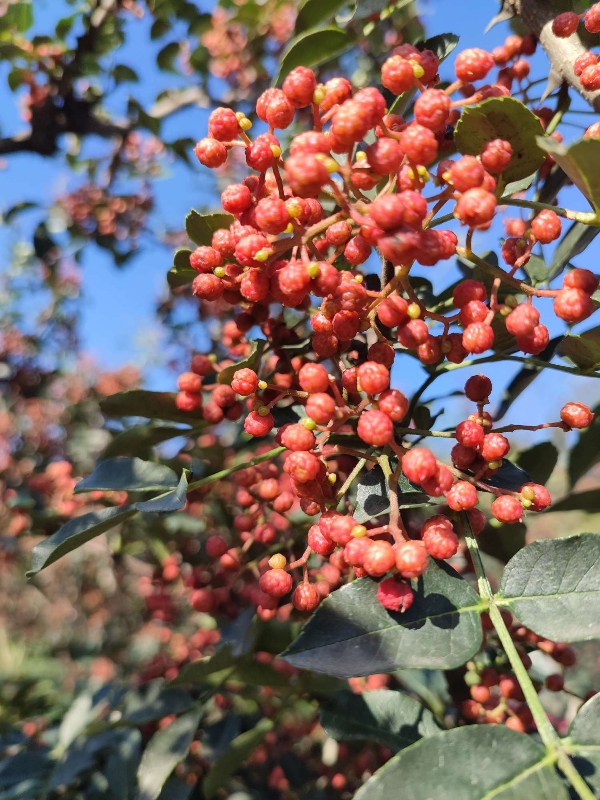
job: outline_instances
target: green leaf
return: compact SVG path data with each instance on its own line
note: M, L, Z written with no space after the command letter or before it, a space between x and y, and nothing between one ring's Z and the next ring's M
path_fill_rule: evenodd
M157 55L156 61L159 68L165 71L177 73L174 63L180 52L180 44L177 42L171 42L164 46Z
M201 214L193 210L186 217L185 224L186 232L189 238L198 246L210 246L212 241L213 234L216 230L224 228L229 228L234 221L234 217L226 213Z
M155 20L152 24L150 31L150 36L152 40L159 39L171 29L171 25L168 19L162 19L160 18Z
M135 506L140 512L147 513L160 513L173 512L183 508L186 502L187 495L189 470L184 469L176 489L158 496L149 500L136 503Z
M597 169L597 165L600 158L600 140L592 138L584 139L567 146L559 143L550 136L539 136L537 141L540 148L551 155L554 160L597 210L600 203L600 176Z
M565 747L571 755L575 766L578 771L584 778L597 797L600 793L600 694L596 694L582 706L572 722L569 732L569 739Z
M525 523L505 524L491 524L498 522L495 520L490 520L478 538L481 550L505 564L520 550L526 545L526 533L527 529Z
M530 256L529 261L525 264L523 268L531 280L533 287L547 282L549 277L549 268L542 256L534 255Z
M429 38L423 42L417 42L416 47L421 50L429 50L435 53L441 63L445 59L454 51L459 41L459 36L452 33L442 33Z
M158 694L152 690L148 699L148 692L142 692L138 690L132 690L125 695L122 719L132 725L141 725L151 721L158 720L170 714L181 714L190 710L193 704L191 695L186 690L175 688L162 689ZM152 689L156 684L152 684Z
M144 461L138 458L115 457L98 463L94 471L88 476L76 484L74 493L94 491L144 491L174 488L177 484L178 480L174 471L159 463Z
M431 712L417 701L401 692L388 690L377 690L358 695L348 691L339 692L322 707L320 718L321 725L330 736L339 741L363 740L380 742L393 750L399 750L412 744L420 739L440 732L440 728Z
M588 428L580 431L578 440L569 453L568 471L569 483L571 487L596 464L600 461L600 447L598 446L600 441L600 406L594 408L594 419Z
M55 29L56 37L60 39L64 39L68 35L72 29L78 16L74 14L67 17L61 18L57 23Z
M194 709L186 714L182 715L167 727L162 729L155 733L144 751L137 773L138 783L138 792L136 800L155 800L159 795L163 785L176 766L186 757L198 727L201 715L201 709Z
M544 485L546 484L552 474L558 460L558 450L552 442L547 441L538 444L526 451L520 452L517 461L519 467L529 474L533 482Z
M530 477L522 468L517 466L507 459L502 459L502 465L492 477L481 480L485 485L510 491L519 491L524 483L530 482Z
M555 277L562 272L566 265L574 258L584 252L591 243L600 232L600 227L587 225L579 222L573 222L555 249L550 267L549 276L549 280Z
M389 800L398 796L398 789L402 786L402 797L416 800L510 800L567 800L568 794L563 782L553 768L553 759L544 748L530 737L501 726L482 726L478 725L457 728L419 741L392 758L368 780L354 796L354 800Z
M101 460L118 456L149 455L153 447L167 440L181 436L188 437L199 433L199 428L206 427L200 423L192 429L170 426L140 425L134 426L117 435L102 453Z
M34 20L34 15L32 3L24 1L16 3L8 8L5 12L5 18L11 26L14 26L19 33L23 33L29 29L33 24Z
M175 687L202 683L209 675L232 667L235 663L235 658L232 654L230 647L226 646L217 651L214 655L184 665L180 670L177 677L168 686Z
M126 65L118 64L111 71L113 78L118 85L125 82L139 82L139 77L136 71Z
M556 350L557 354L568 358L579 368L586 371L594 371L600 367L600 326L584 332L580 335L568 335L563 338Z
M509 197L513 195L526 190L532 185L536 175L536 173L534 173L520 180L511 182L505 185L503 192L504 197ZM498 202L502 205L502 199Z
M22 85L23 81L26 71L20 68L15 67L8 73L7 80L10 90L14 91Z
M390 672L400 668L414 668L449 669L464 664L480 647L482 635L480 617L483 605L475 591L448 565L431 561L428 570L417 582L413 605L404 613L388 612L376 598L378 583L367 578L354 581L334 592L324 600L302 630L299 636L281 657L295 666L344 678L348 677Z
M357 494L355 503L354 518L361 524L387 512L390 508L388 483L380 466L376 465L362 476L357 485ZM399 508L418 507L432 504L428 495L422 492L419 488L408 481L402 476L400 481Z
M600 637L600 617L597 612L600 599L600 534L581 534L567 538L548 540L539 540L522 549L508 564L504 572L498 596L502 600L508 600L507 604L521 622L537 634L556 641L575 642Z
M175 403L176 393L158 392L136 389L118 393L109 396L100 401L100 408L103 414L109 417L144 417L152 419L158 419L192 424L196 421L202 419L201 412L185 412L178 409Z
M202 786L205 796L210 799L226 782L236 769L248 758L274 727L273 721L263 717L255 727L241 734L232 741L227 750L212 766L204 778Z
M334 26L327 26L307 31L295 37L290 43L281 57L279 71L274 82L275 86L282 81L292 69L298 66L314 67L331 60L350 49L354 43L354 39L350 33Z
M582 511L588 513L595 513L600 512L600 490L596 489L589 491L569 494L564 498L550 507L547 512Z
M543 132L540 120L522 103L511 97L501 98L490 98L476 105L465 108L455 130L454 141L459 152L463 154L479 155L487 142L494 139L502 139L510 142L513 150L513 156L509 165L502 175L507 182L522 180L536 172L545 160L544 155L538 145L538 139Z
M297 16L295 29L298 33L314 27L324 21L332 19L338 11L348 5L348 0L305 0L300 9Z
M266 340L261 339L252 341L252 352L246 359L226 367L219 372L217 378L218 383L230 385L236 371L243 368L248 368L258 372L260 369L262 355L266 344Z
M174 264L169 270L167 274L167 279L169 286L173 289L192 283L198 273L190 266L190 256L192 252L190 249L183 248L176 251L174 258Z
M195 789L194 785L187 782L185 778L181 778L175 775L171 775L167 780L163 787L159 796L158 800L187 800Z
M55 533L38 544L33 550L30 570L26 574L31 577L63 556L113 527L125 521L137 512L133 506L122 506L93 511L70 520Z

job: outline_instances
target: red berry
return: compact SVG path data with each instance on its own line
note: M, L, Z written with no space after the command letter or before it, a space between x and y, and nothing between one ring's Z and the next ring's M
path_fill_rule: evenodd
M492 390L492 384L490 379L482 374L473 376L467 380L464 389L467 398L474 402L485 402L489 397Z
M468 353L473 353L480 354L491 348L494 343L494 332L491 326L483 322L469 324L463 333L462 340L462 344Z
M227 543L223 537L216 535L210 535L205 542L205 553L211 558L220 558L228 549Z
M210 273L214 269L222 264L222 256L220 252L214 248L209 246L198 246L190 255L190 264L193 269L202 273Z
M312 154L302 154L288 157L285 163L285 177L293 193L302 198L314 198L318 196L322 187L329 181L330 175L324 163Z
M523 498L531 503L529 509L536 512L541 512L551 504L551 496L548 490L542 485L534 483L526 483L521 488L521 494Z
M486 170L494 174L503 172L509 165L511 161L513 153L512 147L509 142L501 139L495 139L487 142L484 146L481 153L481 163Z
M462 511L473 508L478 504L478 496L476 487L467 481L457 481L451 488L446 495L446 501L449 507L455 511Z
M400 144L405 154L409 159L413 163L426 166L436 159L438 152L438 144L435 135L430 129L423 126L416 122L412 122L400 133Z
M593 34L600 33L600 3L596 3L589 8L585 14L584 19L584 25L589 32Z
M509 495L502 495L494 500L491 506L491 511L494 517L501 522L513 524L521 520L523 511L523 508L519 500Z
M379 410L388 416L394 422L400 422L405 416L408 410L409 402L401 391L394 389L388 389L380 394L378 401L378 406Z
M277 235L285 231L290 222L290 217L288 209L284 201L277 197L268 197L260 200L255 209L255 215L256 223L261 230L272 235Z
M548 244L560 237L562 230L561 220L554 211L546 209L541 211L533 220L531 224L532 232L541 244Z
M475 448L481 445L484 439L484 434L483 427L474 420L464 420L457 426L455 435L458 442L468 448Z
M469 448L457 443L451 450L451 458L454 465L461 470L465 470L471 467L471 466L476 460L478 456L477 451L473 448Z
M320 473L322 461L315 455L306 451L291 451L285 461L283 469L287 473L296 481L300 483L306 483L315 480Z
M424 574L427 569L428 563L428 555L426 550L421 541L409 540L399 545L396 550L396 567L403 578L408 579L412 579Z
M600 65L592 65L594 66L589 66L584 69L579 77L582 86L587 90L594 91L600 89Z
M293 120L295 111L294 107L290 102L282 90L274 88L269 88L258 99L256 105L257 114L261 120L265 121L273 128L285 128L289 126Z
M438 468L436 459L432 452L422 447L413 447L402 457L402 470L407 479L414 483L421 484L428 479L435 476Z
M275 164L277 160L272 149L280 147L278 139L272 134L267 133L260 135L246 147L245 152L246 163L250 168L260 172L264 172Z
M198 393L193 393L185 391L181 391L176 396L175 402L178 409L183 411L190 412L198 410L202 407L202 396Z
M381 582L378 587L377 594L377 598L383 607L388 610L402 613L408 610L414 601L414 593L409 585L394 578L390 578Z
M494 65L494 59L492 55L486 51L478 48L471 48L463 50L457 57L455 63L455 74L458 79L465 82L473 82L485 78Z
M510 445L506 437L499 433L492 432L484 435L483 442L479 449L482 458L487 462L499 461L507 455L510 449Z
M587 405L576 402L568 402L561 410L560 414L561 420L571 428L584 428L589 426L593 420L594 414Z
M408 318L408 304L405 299L397 295L391 295L382 301L377 308L377 315L382 324L392 328L403 324Z
M214 138L204 138L197 143L194 148L194 152L198 160L205 166L211 168L216 168L222 166L227 159L227 149L221 142Z
M345 561L349 566L362 567L365 555L372 545L372 540L365 536L360 538L351 538L345 546L343 552Z
M478 281L467 279L457 284L453 291L453 303L456 308L462 308L468 303L474 301L485 301L487 297L487 291L485 285Z
M328 111L336 105L340 105L352 96L352 85L346 78L340 77L334 77L324 84L325 96L320 105L322 111Z
M223 294L224 288L223 282L213 274L200 274L192 281L192 294L200 299L208 301L215 301Z
M579 23L579 16L571 11L559 14L553 21L552 26L552 31L555 36L561 38L568 38L577 30Z
M368 360L384 365L389 370L393 365L395 358L395 352L392 346L385 342L381 341L375 343L369 347L367 354Z
M232 109L223 107L219 107L210 114L208 124L208 131L210 136L220 141L231 141L237 139L239 130L237 117Z
M599 281L597 277L589 269L575 268L565 275L563 283L563 288L572 288L579 289L590 295L594 293L598 287Z
M485 172L484 168L478 159L473 156L467 155L462 157L457 161L452 163L450 170L451 181L456 190L463 193L470 189L481 187L485 177Z
M234 373L231 385L232 390L241 396L248 396L255 393L258 387L258 377L253 369L243 368Z
M224 418L224 411L217 404L211 401L206 404L203 410L203 418L208 422L213 425L220 423Z
M404 156L401 146L396 140L389 138L380 138L366 149L367 161L371 168L380 175L388 175L396 172L399 168Z
M321 598L317 589L313 584L307 583L301 583L295 589L292 596L292 603L297 610L304 612L311 612L316 609L320 602Z
M221 202L225 211L235 215L240 215L252 205L252 196L249 188L243 184L232 184L225 189L221 195Z
M594 310L594 305L589 295L581 289L573 288L562 288L554 300L553 307L555 314L569 324L574 324L583 320L590 316Z
M550 335L547 327L543 324L539 324L528 334L516 337L516 341L517 345L523 352L534 355L538 355L548 346L550 339Z
M564 675L556 673L547 676L545 680L545 686L549 691L556 692L561 691L564 687Z
M301 424L291 424L280 430L279 437L282 445L292 451L309 451L314 448L316 440L314 434Z
M301 367L298 374L298 380L302 390L309 392L310 394L326 392L329 388L330 384L328 373L323 365L309 362Z
M497 200L495 195L483 188L473 188L466 191L459 199L456 205L454 215L464 224L472 228L484 226L488 224L493 219L497 204Z
M363 263L368 259L372 249L370 244L360 235L356 235L347 243L344 252L344 256L349 263L353 265L358 265Z
M294 69L288 74L283 83L282 89L289 101L294 107L299 108L310 105L312 101L317 82L313 71L306 67L300 66Z
M357 523L355 519L349 515L344 515L334 511L324 512L319 521L319 526L324 535L339 545L346 545L352 538L352 530L356 527Z
M269 413L263 416L256 411L252 411L245 420L244 425L244 430L251 435L260 437L268 435L274 426L274 417Z
M600 138L600 123L594 123L587 128L584 134L583 138Z
M445 125L446 120L450 112L451 104L451 100L442 90L436 89L428 89L417 98L414 107L414 113L416 121L420 124L435 131L441 128Z
M514 308L506 318L506 326L507 330L511 335L518 336L526 336L530 334L539 323L540 314L538 310L532 305L528 303L521 303Z
M231 386L225 385L218 385L214 387L212 394L212 400L221 408L228 408L234 405L236 401L236 397L235 392Z
M350 223L344 219L331 225L330 225L326 232L326 239L329 244L336 247L346 243L351 236L352 232L352 227Z
M452 486L454 479L452 473L443 465L438 465L435 475L423 481L421 485L424 491L430 495L436 497L440 497L447 493Z
M473 534L477 536L482 532L486 524L486 517L478 508L472 508L467 511L468 518Z
M376 577L380 577L394 567L395 563L395 553L394 549L390 543L385 541L374 541L364 556L363 567L369 576Z
M319 555L324 556L330 555L335 549L336 545L330 538L326 536L318 525L312 525L308 532L307 542L313 551Z
M400 95L409 90L415 85L415 76L413 66L408 60L398 55L393 55L384 62L381 71L381 77L383 86L394 94Z
M374 361L368 361L358 367L357 373L359 389L366 392L371 395L379 394L389 387L390 377L388 368L382 364Z
M443 526L431 526L425 530L422 534L423 541L428 554L434 558L440 560L444 560L450 558L455 555L458 550L458 538L451 528Z
M197 393L201 391L202 385L202 380L200 376L192 372L181 373L178 379L178 387L181 391L191 393Z
M322 132L312 130L302 132L293 138L290 147L290 154L293 155L310 153L314 154L318 153L329 154L331 147L329 137Z
M208 613L214 608L214 599L212 590L208 587L193 591L190 600L192 607L198 612Z
M370 445L382 446L389 443L393 438L394 433L392 420L383 412L376 410L362 411L358 421L357 432L359 437L366 443Z
M332 121L330 134L337 145L333 148L342 152L361 140L365 136L369 129L368 121L365 120L364 110L361 105L354 100L346 100L338 109L335 114Z
M346 341L350 341L357 334L360 327L360 317L356 311L341 310L335 314L332 323L333 333L339 340Z
M261 576L259 580L259 586L262 591L271 596L277 598L282 597L290 592L292 587L292 578L289 573L282 569L270 569Z
M327 394L320 392L311 395L308 399L306 405L306 409L307 415L317 423L325 425L332 420L335 414L336 404L334 398Z
M489 309L485 303L479 300L471 300L461 308L459 316L459 321L465 328L472 324L484 322L488 315Z

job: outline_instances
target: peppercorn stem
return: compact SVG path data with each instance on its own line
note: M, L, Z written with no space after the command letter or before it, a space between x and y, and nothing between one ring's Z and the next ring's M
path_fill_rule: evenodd
M471 528L467 514L463 512L460 516L464 527L464 537L473 563L480 595L489 602L488 612L502 646L508 658L534 720L540 737L549 754L555 758L559 767L577 793L581 800L594 800L594 796L570 759L556 731L552 725L540 701L536 690L526 669L521 660L495 600L492 590L486 575L478 544Z
M192 483L188 487L188 492L222 479L240 470L251 467L272 459L284 452L287 449L284 447L277 447L270 451L254 458L231 467L212 474Z

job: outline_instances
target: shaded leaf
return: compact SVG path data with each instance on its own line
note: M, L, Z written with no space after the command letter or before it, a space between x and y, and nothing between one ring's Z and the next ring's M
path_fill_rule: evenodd
M174 62L180 52L180 46L178 42L171 42L164 46L157 55L156 59L158 67L164 71L173 72L177 72L174 66Z
M600 461L600 405L594 408L594 418L590 426L586 429L580 431L578 440L569 453L568 472L570 486L572 486L596 464Z
M567 538L536 541L522 549L508 564L504 572L498 597L505 600L520 622L541 636L557 641L574 642L600 637L600 617L597 612L600 599L600 536L595 534L581 534Z
M540 150L537 139L544 133L540 121L522 102L510 97L501 98L490 98L476 105L465 108L455 129L454 140L457 148L461 154L479 155L487 142L494 139L502 139L510 142L513 152L511 162L502 175L507 182L519 181L536 172L545 160L544 153Z
M535 445L528 450L519 453L517 460L518 466L528 474L533 482L544 485L546 484L555 468L559 455L558 450L552 442L547 441Z
M597 169L597 165L600 158L600 140L592 138L583 139L567 146L559 143L553 138L549 136L538 136L538 146L550 155L596 209L600 203L600 176Z
M186 757L199 724L201 713L201 709L194 709L178 718L167 727L156 732L145 749L137 772L138 784L138 792L136 800L155 800L159 795L163 785L176 766Z
M337 694L322 707L320 717L321 724L329 736L339 741L359 740L376 741L396 750L409 746L421 738L433 735L441 731L431 712L417 701L401 692L388 690L377 690L357 695L349 691L344 691Z
M123 719L133 725L141 725L151 721L160 719L170 714L181 714L189 711L193 703L191 695L185 690L177 688L165 688L156 696L152 696L148 699L135 692L129 692L125 699L125 708L123 712Z
M353 516L361 524L373 518L388 512L390 507L388 483L380 466L376 465L362 476L357 485L357 494ZM406 508L424 506L432 504L431 498L418 487L408 481L402 474L399 481L399 505L401 509Z
M136 514L137 510L132 506L123 506L112 508L107 508L85 514L69 521L51 536L36 545L32 552L31 568L26 574L31 577L63 556Z
M582 511L588 513L595 513L600 512L600 490L595 489L589 491L569 494L564 498L550 507L547 512Z
M535 286L547 282L549 278L549 268L542 256L532 254L523 268L531 280L532 285Z
M348 4L348 0L305 0L300 9L297 16L295 29L298 33L314 27L320 23L333 18L338 11Z
M434 669L447 669L461 665L476 652L481 643L480 597L449 565L431 561L428 570L417 582L413 606L404 613L388 612L376 598L378 583L369 579L356 580L336 591L324 600L282 657L295 666L342 677L348 677L390 672L400 668L428 667Z
M119 738L111 748L104 770L109 789L116 800L128 800L133 795L135 786L135 775L141 756L141 733L135 728L128 728L121 731Z
M77 483L74 489L74 493L94 491L141 491L167 489L175 488L178 480L174 471L163 465L155 462L143 461L139 458L116 457L99 462L91 474Z
M207 676L233 666L236 658L232 655L230 647L223 647L213 655L206 658L186 664L180 670L178 676L168 685L172 687L195 684L204 682Z
M490 520L479 536L478 540L481 548L484 552L505 564L520 550L526 545L526 534L527 528L524 523L506 524L493 525Z
M145 390L136 389L110 395L99 402L102 413L109 417L142 417L194 424L196 420L202 420L201 411L195 412L184 412L179 410L175 403L176 393L162 392L156 392Z
M193 209L186 217L185 226L186 232L189 238L198 246L210 246L212 241L213 234L216 230L229 227L235 221L232 215L225 213L201 214Z
M281 82L291 70L298 66L314 67L333 59L352 47L354 43L351 33L334 26L326 26L304 32L292 39L285 51L281 56L279 71L274 82L275 85Z
M125 82L139 82L139 77L135 70L126 65L118 64L111 71L112 76L116 83L119 84Z
M459 36L452 33L442 33L429 38L423 42L417 42L416 47L421 50L429 50L435 53L439 60L441 62L451 54L459 43Z
M530 476L522 469L507 459L502 459L502 465L494 475L489 478L482 479L482 483L491 487L504 489L510 491L519 491L524 483L530 482Z
M187 782L184 778L180 778L175 775L171 775L167 780L163 787L159 796L158 800L187 800L195 788L194 784Z
M192 252L189 248L181 248L176 251L174 255L174 263L167 273L167 281L170 288L174 289L192 283L198 273L191 267L189 258Z
M504 197L509 197L513 195L526 190L532 185L536 175L536 173L534 173L517 181L510 182L504 187L503 194ZM502 198L499 202L500 206L502 203Z
M600 792L600 694L596 694L582 706L572 722L569 732L569 740L567 748L578 771L584 778L597 797Z
M568 335L563 338L556 350L557 354L569 358L576 366L585 371L594 371L600 367L600 327L596 327L578 335Z
M260 368L262 355L267 342L263 339L251 341L252 347L252 351L250 355L241 361L224 368L218 373L217 378L218 383L230 385L236 371L243 368L248 368L258 372Z
M145 513L160 513L173 512L183 508L186 502L187 495L189 470L184 469L176 489L146 501L136 503L135 506L138 511Z
M273 721L263 717L254 728L241 734L232 741L228 749L215 763L210 769L203 780L202 788L207 798L212 797L226 782L233 773L252 753L274 727Z
M501 726L466 726L423 739L392 758L367 781L355 795L355 800L387 800L398 795L398 787L402 785L402 795L411 800L482 800L489 797L495 800L515 800L520 797L529 800L567 800L568 796L564 783L554 770L553 761L544 748L530 737Z
M555 249L549 270L549 278L550 280L562 272L566 265L575 257L585 251L591 243L600 232L600 227L587 225L577 222L573 222Z
M169 426L137 425L116 435L110 444L104 450L101 458L106 459L118 456L130 456L134 454L150 453L152 447L170 439L182 436L196 435L200 426L196 425L194 429Z

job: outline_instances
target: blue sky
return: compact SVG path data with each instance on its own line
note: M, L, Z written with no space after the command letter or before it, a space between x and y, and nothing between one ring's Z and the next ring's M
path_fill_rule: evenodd
M160 334L154 316L155 302L166 287L165 276L171 262L170 250L159 245L143 246L124 269L116 270L110 258L95 246L87 247L83 261L83 277L81 337L84 347L102 367L117 367L128 362L148 367L149 359L161 354ZM428 35L452 31L461 35L460 47L479 46L489 50L503 42L509 27L503 23L484 36L483 31L498 7L496 0L427 0L421 4L422 16ZM186 213L193 207L208 207L217 203L210 174L199 166L191 170L179 163L168 164L166 176L155 184L156 208L152 217L153 230L181 227ZM76 184L77 179L65 172L59 161L29 154L8 157L5 169L0 170L0 208L5 209L24 199L43 201ZM127 42L118 53L115 62L129 65L141 72L142 80L139 84L126 84L108 101L111 109L122 109L130 92L143 102L150 102L163 87L173 85L173 76L163 76L155 68L154 56L162 45L148 40L149 19L130 22ZM531 401L554 417L564 401L584 392L591 402L600 395L593 380L575 379L572 383L556 372L549 372L534 383L533 387L516 402L509 416L516 421L530 415ZM194 108L180 113L163 124L166 139L188 136L199 139L205 134L207 111ZM16 111L15 97L7 88L4 74L0 74L1 132L5 136L23 127ZM34 0L37 32L43 32L60 16L63 5L52 0ZM33 212L20 218L18 230L0 229L1 264L7 262L9 246L19 234L29 232L37 214ZM395 374L395 383L401 388L419 385L423 372L405 357ZM449 262L431 271L421 267L418 273L446 286L455 276L454 268ZM472 371L465 371L438 380L431 397L456 388ZM170 389L168 373L154 365L147 370L147 383L153 388ZM499 228L491 234L478 234L477 247L481 250L497 248ZM518 367L491 366L489 371L491 379L516 372ZM597 262L598 250L595 246L577 264L584 267ZM544 76L547 70L544 55L536 55L533 71ZM572 191L570 199L578 208L585 208L581 196ZM565 137L578 138L580 134L575 128L565 128ZM451 76L450 58L443 68L442 76ZM582 117L586 125L593 121L593 117ZM188 84L191 79L181 78L180 85ZM561 325L554 325L553 334L561 330ZM542 319L548 318L541 303Z

